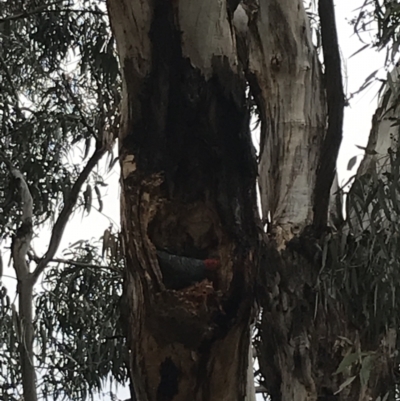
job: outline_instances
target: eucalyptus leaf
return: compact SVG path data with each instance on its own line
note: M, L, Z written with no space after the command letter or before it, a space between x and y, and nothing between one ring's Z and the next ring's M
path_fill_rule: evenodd
M357 376L352 376L348 378L339 386L339 389L333 394L335 395L339 394L343 389L347 387L355 380Z

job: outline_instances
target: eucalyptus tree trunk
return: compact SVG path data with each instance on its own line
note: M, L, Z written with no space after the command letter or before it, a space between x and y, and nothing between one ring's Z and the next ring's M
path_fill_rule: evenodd
M108 9L118 49L123 77L123 99L121 109L120 143L122 232L127 268L125 283L125 307L131 363L130 369L136 396L139 401L168 400L180 401L197 400L245 400L251 320L254 316L254 282L257 263L258 233L255 189L257 167L249 129L249 103L246 97L246 80L238 60L232 21L232 11L224 1L170 1L108 0ZM158 262L156 250L199 260L218 259L221 266L206 279L180 289L168 288Z
M308 401L349 400L365 401L384 398L393 382L393 333L384 328L373 337L365 335L365 327L355 324L350 313L353 294L345 301L334 296L336 290L323 281L324 271L332 265L330 258L339 258L341 253L331 251L340 235L327 225L329 212L334 213L334 208L329 209L336 159L341 139L344 101L334 18L333 3L328 0L320 0L319 4L324 60L324 73L322 73L311 38L307 17L301 0L260 2L258 17L249 23L250 39L249 67L247 72L262 116L259 180L263 215L268 224L269 238L265 251L265 265L261 268L262 286L260 295L263 311L260 326L260 340L257 345L261 372L265 380L264 384L272 400ZM376 364L372 367L367 365L373 358ZM362 360L362 355L369 355L368 359Z
M123 77L120 136L122 234L127 267L125 281L124 308L130 352L130 369L136 397L139 401L215 401L253 399L246 386L249 360L250 325L254 317L255 289L263 309L257 350L265 387L273 401L370 400L383 395L382 380L388 377L384 369L371 373L367 384L358 376L350 376L350 368L334 374L349 349L376 351L380 339L365 339L346 313L346 308L320 283L320 273L325 264L323 250L329 241L328 214L337 155L341 143L344 99L332 0L320 0L319 9L325 66L323 72L311 39L309 22L301 0L171 1L107 0L108 9L118 49ZM167 260L195 260L191 266L206 266L205 259L218 260L219 268L206 276L197 270L196 277L208 277L186 285L168 286L158 255ZM258 176L264 220L268 228L267 235L259 227L255 196L257 170L249 129L249 100L245 97L248 88L257 105L261 124L261 138ZM185 269L185 282L190 282L190 265Z

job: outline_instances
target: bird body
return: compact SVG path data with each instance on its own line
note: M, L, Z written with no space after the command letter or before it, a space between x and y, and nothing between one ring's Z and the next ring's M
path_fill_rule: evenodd
M184 288L190 286L203 280L209 276L210 272L214 271L220 267L220 261L217 259L208 259L202 260L183 256L175 255L162 251L157 251L157 255L160 268L166 288L175 290Z

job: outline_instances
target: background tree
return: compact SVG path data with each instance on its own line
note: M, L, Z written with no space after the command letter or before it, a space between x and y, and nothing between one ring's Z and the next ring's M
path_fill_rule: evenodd
M117 296L119 286L116 276L100 272L95 280L93 270L83 271L80 264L58 270L54 267L41 277L54 260L65 228L72 214L82 207L89 213L92 205L102 209L102 187L106 185L95 167L104 154L108 153L110 166L116 163L112 150L115 130L118 125L119 81L118 66L106 14L97 1L23 2L2 2L0 6L0 34L1 39L0 62L0 212L0 237L4 245L10 246L11 262L18 280L16 303L7 293L7 289L2 286L1 331L1 399L20 399L19 392L23 394L26 401L49 395L54 399L67 395L74 399L84 399L86 394L102 388L104 381L112 371L116 380L124 381L125 369L119 369L125 361L109 352L121 352L106 339L115 328L118 315L110 311L118 306L114 303L109 311L98 299L100 288L95 286L102 277L102 290L113 288L108 294L109 299ZM51 238L44 255L35 255L31 240L51 222ZM103 327L91 333L87 324L85 336L74 329L90 307L94 323ZM72 249L72 261L85 265L98 262L91 248L84 247L82 253ZM39 279L49 284L47 290L36 295L35 303L39 309L34 313L34 288ZM85 303L76 309L78 300L83 297ZM95 311L104 306L101 317ZM112 278L115 284L111 288L107 285ZM65 288L69 289L68 294L59 291ZM109 365L118 358L117 365ZM92 348L96 343L97 351Z

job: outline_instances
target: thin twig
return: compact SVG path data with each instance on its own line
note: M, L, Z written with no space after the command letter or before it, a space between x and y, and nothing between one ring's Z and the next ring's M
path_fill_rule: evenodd
M2 277L6 277L5 278L17 280L17 278L12 276L3 274Z
M121 270L117 268L107 265L96 265L89 263L81 262L67 259L59 258L53 258L50 262L62 263L67 264L73 265L78 267L87 268L93 268L110 270L121 274Z

